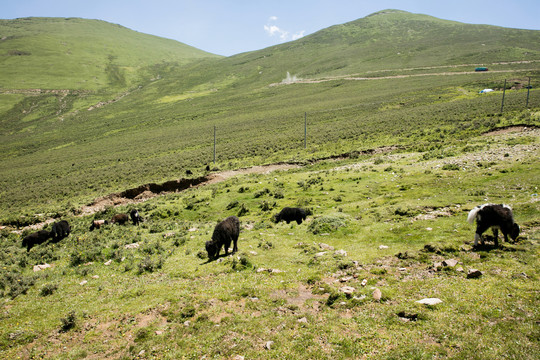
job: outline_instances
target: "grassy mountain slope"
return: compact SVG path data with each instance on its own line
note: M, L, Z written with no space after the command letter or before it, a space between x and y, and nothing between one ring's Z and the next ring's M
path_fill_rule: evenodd
M148 77L141 87L121 91L112 89L105 102L101 93L61 92L26 94L14 93L0 94L0 150L3 155L0 170L1 217L13 221L24 214L30 219L36 219L35 214L62 213L88 203L94 198L145 183L165 181L183 176L187 168L199 173L212 159L213 126L218 128L217 166L230 168L285 160L298 161L390 145L426 150L436 150L441 144L456 141L492 128L515 123L538 124L538 62L492 64L488 73L478 74L463 72L446 52L433 51L431 57L424 57L431 45L431 31L438 45L445 43L443 34L460 31L446 47L454 54L470 52L468 46L477 30L492 31L492 37L483 36L486 43L492 44L515 33L521 34L522 41L499 41L501 52L508 52L512 46L529 49L528 61L539 59L531 56L537 48L539 32L522 31L454 23L420 15L392 11L378 14L350 23L326 29L298 41L228 58L207 58L193 62L152 65L152 80ZM295 74L296 69L305 69L305 73L328 78L344 72L364 73L376 69L380 73L371 73L371 77L393 74L402 77L363 81L339 79L318 83L271 86L282 81L287 71ZM414 64L424 67L414 71L400 68L406 65L396 52L392 57L388 46L415 49L423 43L427 49L414 51ZM499 114L501 91L479 97L478 90L488 87L502 89L505 78L510 79L506 100L505 114ZM533 87L529 110L524 107L526 92L522 87L530 75ZM397 29L415 29L419 35L412 40L396 34ZM304 113L308 113L308 147L304 150ZM370 52L362 52L363 46L351 46L351 42L365 43L369 37ZM317 61L326 63L329 69L318 71ZM525 55L519 54L505 60L522 61ZM376 65L372 58L386 59ZM345 68L335 65L347 61ZM436 70L426 69L430 66L440 66ZM519 89L509 90L517 82Z
M151 65L170 62L175 63L185 63L197 59L219 57L178 42L140 33L121 26L101 21L76 18L23 18L12 20L0 20L0 62L2 69L0 76L0 89L67 89L94 90L117 88L124 88L137 84L146 73L142 74L141 70Z

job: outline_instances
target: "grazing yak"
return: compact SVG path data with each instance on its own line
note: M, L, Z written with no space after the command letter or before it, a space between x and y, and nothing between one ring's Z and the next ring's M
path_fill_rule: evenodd
M27 252L30 251L30 250L33 246L41 244L48 240L51 236L51 232L50 232L46 230L40 230L38 231L30 234L23 238L22 245L22 246L27 248Z
M100 229L101 226L106 225L109 223L107 220L93 220L91 225L90 227L90 231L93 231L95 229Z
M228 250L232 240L233 244L233 254L238 250L237 243L240 231L240 224L239 219L235 216L231 216L216 225L211 240L206 242L205 246L210 260L212 260L218 257L221 248L224 247L225 255L228 255Z
M113 224L118 223L116 224L122 225L126 224L128 222L129 218L128 214L115 214L111 219L110 223Z
M484 204L476 207L471 210L468 215L468 222L473 225L475 218L476 220L477 226L475 234L474 246L477 246L479 239L484 245L484 239L482 238L482 234L491 227L494 235L495 246L498 247L498 229L502 231L505 241L508 242L508 236L509 234L514 241L518 236L520 231L519 225L514 222L512 210L508 205L496 204Z
M130 213L130 217L133 223L133 225L138 225L139 223L144 221L144 220L140 215L137 209L132 209Z
M69 223L65 220L61 220L61 221L54 223L51 230L50 234L54 242L60 241L61 240L66 237L70 234L70 227Z
M308 214L306 210L299 208L284 207L279 213L274 216L274 222L279 223L280 221L284 221L288 224L293 221L296 221L300 225L306 218Z

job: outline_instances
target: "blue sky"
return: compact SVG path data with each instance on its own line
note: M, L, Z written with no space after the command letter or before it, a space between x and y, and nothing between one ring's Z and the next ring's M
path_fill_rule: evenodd
M0 19L9 19L34 16L47 17L77 17L103 20L121 25L140 32L176 40L209 52L226 56L259 49L299 38L330 26L355 20L384 9L396 9L425 14L444 19L476 24L487 24L515 28L540 30L540 0L402 0L186 0L3 0L0 9Z

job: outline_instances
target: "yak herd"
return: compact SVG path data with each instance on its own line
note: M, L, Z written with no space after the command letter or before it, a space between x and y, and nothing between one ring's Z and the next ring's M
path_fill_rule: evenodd
M509 235L515 241L521 230L514 220L512 210L508 205L496 204L484 204L474 208L469 212L467 220L472 225L476 219L477 227L475 233L474 247L478 246L479 240L484 246L484 240L482 235L487 229L492 228L495 244L498 248L498 233L500 229L507 243ZM204 244L210 261L218 259L221 248L224 248L225 256L229 255L229 246L233 245L232 254L239 250L237 244L240 231L240 222L237 216L230 216L216 225L210 240ZM70 235L70 227L67 221L62 220L53 224L51 231L40 230L24 237L21 244L29 251L33 246L41 244L50 239L55 243ZM110 221L104 220L93 220L90 227L91 231L109 223L123 225L130 219L135 226L144 221L137 210L133 209L129 214L115 214ZM300 225L310 213L306 209L286 207L273 217L275 224L284 221L288 224L295 221Z

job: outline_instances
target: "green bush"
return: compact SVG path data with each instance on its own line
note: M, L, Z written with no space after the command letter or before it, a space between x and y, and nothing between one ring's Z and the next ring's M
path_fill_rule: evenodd
M314 234L328 233L337 231L340 227L346 227L349 220L347 216L343 214L330 214L332 215L327 215L316 218L309 224L308 229L310 231Z

